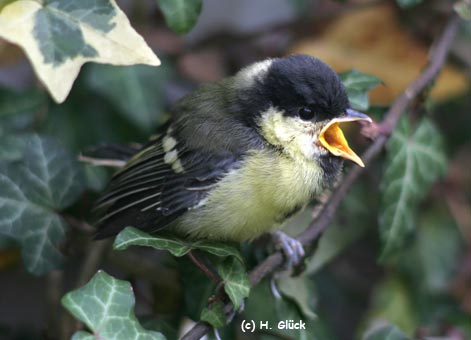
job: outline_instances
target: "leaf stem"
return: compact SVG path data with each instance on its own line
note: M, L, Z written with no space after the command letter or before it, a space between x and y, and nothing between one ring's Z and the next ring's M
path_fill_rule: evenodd
M221 279L214 272L214 271L204 264L202 259L192 250L187 255L192 262L215 284L218 285L221 283Z

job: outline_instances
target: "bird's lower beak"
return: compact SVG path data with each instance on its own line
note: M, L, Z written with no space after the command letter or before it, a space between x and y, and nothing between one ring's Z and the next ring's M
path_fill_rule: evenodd
M334 155L342 157L350 160L364 168L364 164L358 155L350 148L341 128L340 130L339 124L342 123L356 121L365 121L372 122L371 118L364 114L347 108L345 115L331 120L324 126L320 133L319 138L321 145Z

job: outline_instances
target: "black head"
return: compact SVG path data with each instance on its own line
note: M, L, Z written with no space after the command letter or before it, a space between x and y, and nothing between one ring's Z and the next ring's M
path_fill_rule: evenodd
M266 97L271 101L272 105L284 111L286 115L294 116L299 115L303 119L325 120L343 114L349 106L349 102L345 89L338 76L330 67L318 59L307 55L292 55L288 57L274 60L270 66L267 73L261 80L258 86L262 87Z
M349 109L349 100L345 89L338 75L327 65L318 59L307 55L292 55L284 58L266 60L250 66L240 72L235 78L236 88L240 89L237 101L240 106L238 111L248 120L252 120L251 125L257 126L259 132L267 142L298 160L319 160L327 157L336 163L341 159L337 156L350 159L361 165L361 161L348 146L337 124L357 120L370 120L366 116Z
M299 116L304 119L319 121L333 118L344 113L349 106L348 98L344 87L338 75L325 63L311 56L296 54L284 58L270 59L252 65L241 71L236 77L240 89L239 104L245 104L242 111L253 117L271 107L275 107L288 116Z

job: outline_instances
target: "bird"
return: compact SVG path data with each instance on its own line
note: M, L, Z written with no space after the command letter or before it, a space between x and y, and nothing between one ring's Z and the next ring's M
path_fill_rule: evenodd
M312 56L301 54L294 54L285 57L265 59L245 67L234 75L212 83L204 84L175 103L170 110L171 118L144 145L137 147L107 147L117 160L123 163L122 168L113 176L103 194L96 203L96 210L100 212L95 239L101 239L115 235L129 225L149 233L170 232L190 240L251 241L266 233L274 233L284 253L297 263L305 253L298 241L290 238L280 231L286 219L303 208L330 187L340 176L345 159L364 167L363 160L350 148L339 124L355 121L372 121L368 116L351 108L346 90L339 77L327 64Z

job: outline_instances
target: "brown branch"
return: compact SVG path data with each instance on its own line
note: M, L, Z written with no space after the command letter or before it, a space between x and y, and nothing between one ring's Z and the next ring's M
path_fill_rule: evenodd
M444 64L445 60L455 36L460 19L457 15L452 15L449 20L444 30L430 50L428 65L423 71L394 102L386 114L383 120L378 126L380 134L368 148L362 156L364 163L369 164L373 159L379 155L388 139L390 134L394 129L401 116L414 100L435 78ZM349 172L345 178L335 190L317 217L304 232L301 233L297 238L303 245L309 247L315 244L333 218L334 214L352 186L364 169L359 167L354 167ZM283 260L283 256L280 252L276 252L267 258L252 270L249 275L251 287L258 284L261 280L281 265ZM192 340L199 339L206 334L212 327L206 323L199 322L180 339L185 340Z

